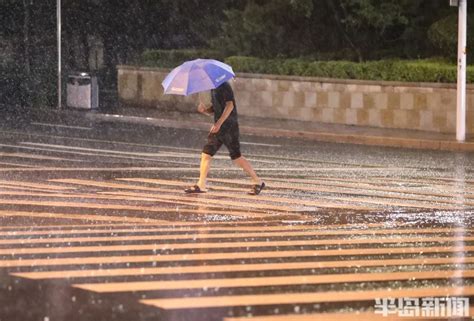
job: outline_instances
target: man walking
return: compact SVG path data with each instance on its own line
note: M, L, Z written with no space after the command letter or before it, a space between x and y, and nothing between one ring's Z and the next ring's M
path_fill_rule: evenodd
M248 161L241 155L240 148L238 119L234 95L232 88L227 81L215 89L211 89L211 98L212 106L208 109L201 101L198 106L198 112L209 115L214 114L214 124L211 128L208 138L208 142L204 147L201 155L200 172L199 180L195 186L185 189L185 193L206 193L207 176L211 165L212 157L215 155L222 145L226 146L229 152L230 157L234 163L243 169L251 178L253 186L249 194L252 195L258 195L266 185L257 175Z

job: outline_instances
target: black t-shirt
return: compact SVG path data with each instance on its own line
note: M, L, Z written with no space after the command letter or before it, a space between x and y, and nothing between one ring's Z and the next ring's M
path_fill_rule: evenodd
M237 107L235 102L234 95L232 88L228 82L225 82L217 88L212 90L211 91L212 106L214 111L214 119L216 123L223 113L227 102L232 101L234 106L233 110L224 123L222 124L221 129L225 130L225 129L229 128L238 123L237 111Z

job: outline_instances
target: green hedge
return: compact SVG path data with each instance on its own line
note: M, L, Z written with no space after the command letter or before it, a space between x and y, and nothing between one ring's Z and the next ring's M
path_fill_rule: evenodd
M141 56L137 63L142 66L153 67L158 67L169 68L174 67L188 60L191 60L199 58L211 59L215 59L223 61L225 58L225 56L217 51L210 50L206 49L181 49L177 50L146 50Z
M446 62L434 60L389 60L373 61L360 63L345 61L307 61L295 59L279 60L267 60L250 57L243 57L233 56L225 59L225 62L232 66L235 72L241 72L271 74L304 76L329 78L350 79L391 81L420 82L431 82L454 83L457 81L457 66ZM474 67L468 67L467 78L470 83L474 82Z
M450 64L445 61L433 59L417 60L383 60L358 63L349 61L314 61L307 59L266 59L237 56L225 57L220 53L215 51L202 49L189 49L185 50L148 50L144 52L137 64L144 66L170 68L174 67L185 61L200 58L210 58L224 61L233 67L234 71L239 72L282 75L288 75L329 78L370 80L391 81L455 83L457 79L457 68L455 64ZM467 79L469 83L474 83L474 67L468 67Z

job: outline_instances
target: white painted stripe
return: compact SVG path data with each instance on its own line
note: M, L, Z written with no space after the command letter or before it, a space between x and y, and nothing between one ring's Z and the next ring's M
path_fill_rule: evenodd
M54 157L42 155L35 154L17 153L0 153L0 157L22 158L28 159L41 160L51 160L62 161L83 162L88 162L85 160L79 160L63 158Z
M65 219L87 221L103 221L111 223L112 222L119 222L117 223L125 222L129 223L131 222L143 224L160 222L161 223L168 222L163 220L159 220L155 218L147 218L120 216L97 215L91 214L69 214L61 213L39 212L33 212L11 211L0 211L0 216L7 217L19 217L38 218L61 219ZM5 204L9 204L6 201Z
M46 123L34 122L29 123L33 125L34 125L50 127L68 128L75 129L87 130L91 130L93 129L89 127L75 126L64 125L58 124Z
M474 287L460 287L414 288L393 289L389 292L385 289L376 290L356 291L311 292L303 293L289 293L241 295L221 296L188 297L182 298L169 298L142 300L139 302L149 305L168 310L181 309L243 306L277 305L284 304L323 303L332 302L342 302L369 301L374 302L375 298L381 298L386 297L388 293L391 298L408 297L412 298L421 297L473 296L474 294Z
M318 186L310 185L311 181L306 184L301 183L297 184L290 184L282 182L276 182L272 179L268 179L267 187L273 190L276 188L276 191L281 193L284 190L295 190L336 194L349 194L353 197L333 196L317 196L323 200L331 200L340 201L346 203L364 203L380 205L403 207L426 208L431 209L433 208L450 210L463 209L456 205L467 206L474 206L474 202L462 201L454 200L450 199L446 200L446 196L440 196L430 195L430 198L425 195L418 197L408 196L399 191L401 195L377 193L377 191L366 189L361 190L362 186L357 188L353 187L351 191L344 187L345 189L326 187L324 182L319 182ZM225 179L208 179L212 181L222 182L242 185L248 185L248 183L241 180ZM225 190L228 187L215 187L215 189ZM445 197L442 199L436 199L436 197ZM364 197L369 196L370 198Z
M162 145L140 144L120 141L108 140L93 139L87 138L82 138L66 136L60 136L56 135L33 133L35 134L28 134L23 132L9 131L4 131L0 130L0 133L9 134L9 135L26 136L45 137L62 140L66 139L71 141L75 141L94 142L115 145L119 144L129 146L143 147L152 148L167 148L167 149L183 151L185 150L190 151L199 152L202 150L200 149L187 148L181 147L177 147Z
M423 187L423 188L407 186L403 188L395 187L387 187L388 184L381 185L379 180L370 181L366 180L351 180L343 178L338 179L330 178L313 179L315 178L303 179L279 178L268 178L267 181L276 182L275 184L285 184L291 186L296 186L298 187L319 185L317 186L326 185L333 187L342 188L352 190L356 189L357 190L364 189L364 193L376 193L385 196L393 194L393 193L402 194L420 195L425 198L428 197L453 198L453 193L464 193L464 191L458 190L449 190L445 187L435 188L429 185ZM474 194L465 194L464 198L474 198Z
M29 165L13 163L5 162L0 162L0 165L11 166L15 167L32 168L38 167L39 166L33 165Z
M250 249L267 248L277 249L281 247L323 246L324 242L308 240L300 241L289 240L291 241L268 241L246 242L229 242L207 243L167 243L119 245L105 245L101 244L90 246L75 246L71 245L60 247L56 247L12 248L0 249L0 255L44 254L79 253L116 252L143 251L171 251L179 249L184 249L188 250L197 249L235 249L244 248L244 251L250 251ZM433 250L437 252L448 252L455 249L462 249L465 251L474 251L474 246L457 247L453 246L437 247L384 247L382 242L379 243L375 242L375 247L361 249L361 248L317 250L312 251L313 255L323 256L358 255L383 254L381 255L416 253L423 251Z
M273 144L260 143L248 142L240 142L240 144L245 145L263 146L274 147L281 147L281 145Z
M199 197L194 198L195 202L200 203L211 203L215 205L223 204L249 208L265 209L277 211L286 211L293 212L297 210L308 210L309 206L317 207L340 208L346 208L363 210L379 208L377 207L365 207L359 206L325 202L319 202L308 200L302 200L298 199L258 196L258 202L256 202L255 196L244 194L236 194L232 195L227 192L213 192L211 193L199 194ZM105 187L117 189L142 190L169 193L165 196L161 196L154 194L149 194L126 192L99 192L103 194L111 195L142 196L149 198L164 199L162 198L171 199L183 200L187 198L168 194L176 191L160 188L155 188L133 185L102 182L98 182L89 180L65 179L55 179L50 181L98 187ZM230 198L231 200L216 199L212 197ZM287 205L272 205L276 203L282 203ZM241 200L250 200L254 202L246 202ZM239 201L234 201L237 197ZM172 181L170 184L174 184ZM294 205L292 207L288 205Z
M26 145L45 148L51 148L61 150L73 150L98 153L98 155L104 154L108 156L109 154L120 155L132 156L137 159L156 160L159 158L180 158L200 159L200 153L167 152L150 153L138 152L132 152L112 150L105 149L87 148L71 146L63 145L45 144L41 143L25 142L21 142L21 144ZM272 164L272 161L258 160L251 160L256 162ZM228 157L218 155L213 158L218 159L228 159ZM172 163L183 164L194 164L179 161L175 161ZM137 156L145 157L147 158L137 158Z
M195 154L181 153L172 152L164 153L163 152L153 153L133 152L121 151L105 149L89 148L80 147L64 145L47 144L41 143L25 142L21 142L21 144L39 147L45 147L63 150L65 149L90 152L95 152L101 154L112 154L132 156L142 156L154 158L155 157L182 157L199 158L200 155Z
M4 191L0 192L1 193L5 193L7 196L10 192L14 195L21 192L17 192L19 191L25 191L40 192L45 194L53 195L51 194L58 192L55 190L50 190L42 188L24 187L17 186L13 185L12 186L3 184L0 183L0 188L2 188L7 190L9 191Z
M311 199L295 199L287 197L283 197L259 195L258 200L260 201L277 202L302 206L293 208L293 211L308 211L313 209L310 207L323 207L346 208L367 210L368 209L376 209L383 205L403 207L447 209L457 209L452 205L434 204L430 202L423 202L419 199L416 199L417 202L405 202L390 198L388 201L381 196L379 199L373 198L330 196L319 196L319 201L316 202ZM212 196L227 197L235 198L235 193L230 194L229 191L236 192L235 188L224 187L215 185L214 190L223 190L228 192L222 192L212 191ZM146 179L123 179L125 180L140 181L162 185L175 186L182 183L178 181ZM294 185L281 184L275 183L275 187L280 188L293 189L291 190L299 189L303 190L305 187L298 187ZM328 192L329 188L322 188L310 187L305 190ZM253 196L245 195L238 193L239 199L247 199L256 200ZM272 190L273 184L268 184L268 190ZM372 205L361 206L360 203L367 203ZM223 179L222 181L234 182L234 180L229 180ZM331 189L332 192L337 193L337 190Z
M25 181L1 180L0 179L0 184L13 186L28 187L39 189L43 189L56 191L69 190L74 190L77 188L73 187L69 187L57 185L50 184L34 183Z
M228 219L235 215L258 217L264 215L253 208L252 211L217 211L206 208L201 204L184 203L186 205L200 205L204 208L193 209L180 209L176 210L176 207L167 207L161 206L157 208L152 206L141 206L123 205L111 203L98 203L76 202L45 201L17 200L0 200L0 204L13 205L29 205L41 207L57 207L76 208L99 209L132 210L130 211L150 212L164 214L174 214L174 216L178 217L181 210L182 213L197 214L213 214L228 215ZM274 213L271 211L288 211L292 209L281 208L271 205L265 206L261 205L256 209L266 209L271 210L270 213ZM173 199L159 198L145 200L148 201L153 201L171 203L177 203L172 200ZM229 206L249 208L247 205L236 202L228 202ZM214 202L214 204L218 204L218 202ZM9 215L7 213L2 215ZM135 200L139 200L136 197Z
M317 231L323 235L369 234L383 234L390 233L390 230L377 230L385 225L378 223L367 224L327 225L309 225L303 224L291 225L283 223L279 220L265 220L265 222L247 221L242 220L237 222L232 222L226 221L220 222L187 222L169 221L168 224L159 224L150 222L141 226L121 223L107 224L102 224L102 226L109 226L108 230L92 229L96 226L101 226L101 224L80 224L33 226L12 226L10 227L0 226L0 231L5 230L0 235L20 235L25 236L54 234L85 234L105 232L138 232L142 231L169 232L189 232L206 233L210 230L217 231L244 231L248 232L259 231L264 233L268 231L280 232L291 231ZM446 232L456 233L459 230L446 228ZM431 233L442 233L442 230L430 229ZM88 227L88 229L73 229L78 227ZM398 233L403 233L402 227L399 231ZM47 228L62 228L60 230ZM166 225L170 227L161 227Z
M380 313L376 314L374 310L367 310L360 311L356 310L351 312L318 313L302 314L289 314L267 315L252 316L232 317L225 318L221 321L437 321L443 321L448 319L445 317L433 317L431 316L409 317L400 316L397 314L403 310L399 310L394 314L390 314L386 316ZM474 308L470 308L468 316L474 317ZM456 318L454 317L450 320L459 320L464 318ZM412 297L409 294L408 297Z
M362 273L355 273L341 274L335 273L319 275L298 275L246 277L206 279L159 281L127 282L90 283L76 284L72 286L82 289L99 293L135 292L141 291L181 290L192 289L253 287L274 286L297 285L313 285L345 283L374 282L421 280L459 279L462 278L472 279L474 276L474 270L445 270L441 271L420 271L398 272Z
M317 236L321 233L304 231L294 232L286 231L284 232L276 232L232 233L225 234L215 233L183 234L181 235L150 235L102 236L94 237L89 235L85 237L55 238L40 238L0 239L0 245L11 245L20 246L26 244L44 244L67 243L71 246L70 243L80 243L84 242L88 243L103 242L151 241L152 240L171 241L183 240L187 241L204 240L208 242L214 240L220 240L225 239L225 241L219 241L219 244L236 244L227 240L246 238L266 238L266 244L271 245L276 241L270 239L281 236L290 237ZM288 242L294 242L294 246L307 245L346 245L369 244L392 244L428 242L434 242L438 243L447 242L469 242L474 241L474 237L466 236L449 236L445 237L433 236L417 236L407 237L389 237L375 238L361 237L344 239L336 238L328 238L324 239L307 241L296 240ZM249 246L260 243L250 240L246 240ZM172 243L170 247L175 247Z
M35 133L34 135L21 132L0 130L0 133L3 133L12 135L25 136L48 137L55 139L60 139L62 140L67 139L71 141L77 141L94 142L115 145L119 144L127 146L132 146L152 148L164 148L174 150L185 151L191 151L199 153L201 149L192 148L178 147L163 145L142 144L126 142L122 141L106 140L72 137L66 136L62 136L46 134L41 134ZM264 157L268 157L274 159L278 159L292 161L301 161L313 163L313 162L320 163L328 164L341 165L348 166L346 165L355 166L359 164L344 163L334 162L315 159L293 158L271 155L249 154L247 156L254 156L258 158ZM373 165L372 167L384 168L384 165ZM356 167L360 169L360 166Z
M172 207L168 207L160 206L159 209L151 207L128 207L125 205L116 204L121 209L126 209L157 212L164 214L171 214L175 215L179 214L212 215L224 215L230 218L234 216L255 217L267 217L271 214L278 214L269 210L264 211L257 208L251 210L237 210L242 207L249 209L248 204L235 202L229 203L229 207L235 207L235 210L223 210L222 207L226 202L213 202L214 205L206 204L211 202L194 199L186 200L186 197L161 196L153 197L128 196L124 193L120 193L116 196L112 193L100 193L100 195L88 194L53 194L26 192L17 192L7 191L5 192L0 192L0 195L25 196L33 196L53 198L88 199L94 199L119 200L123 201L127 200L149 202L154 203L158 202L163 203L172 204ZM26 200L10 200L6 201L0 199L0 204L6 204L10 205L15 204L41 206L66 207L103 208L114 209L116 205L109 203L96 203L90 202L86 203L70 202L59 202L36 200L38 201ZM185 205L186 208L176 208L176 204ZM200 205L205 208L194 209L195 205ZM271 210L279 210L272 206Z
M375 255L410 254L443 253L463 253L474 249L462 247L425 247L421 248L379 248L368 251L359 249L353 250L333 250L291 251L235 252L184 254L148 255L90 256L67 258L25 259L0 260L0 267L26 267L47 266L70 265L102 264L138 263L155 262L181 262L198 261L221 260L240 260L280 258L290 260L297 257L305 257L312 258L320 256L354 256Z
M376 267L377 266L385 267L390 266L422 266L426 265L463 264L474 263L474 258L470 257L449 257L447 258L433 258L399 259L365 260L330 261L295 262L243 264L203 265L179 266L167 266L154 268L148 267L127 268L97 269L86 270L82 269L70 270L71 269L63 270L12 273L12 275L32 279L84 278L122 276L166 275L180 275L185 274L239 272L262 271L273 271L311 269L346 268Z
M112 158L130 159L150 161L151 162L155 162L175 164L188 165L195 165L197 164L187 162L177 161L171 161L142 157L135 157L123 155L113 155L101 153L84 152L76 151L71 151L52 148L47 148L33 147L14 145L0 144L1 147L9 147L18 149L22 149L38 151L44 151L64 154L68 154L88 156L106 156ZM65 170L72 170L69 168L58 168ZM0 169L1 172L4 169Z
M199 172L199 168L196 167L196 164L192 163L193 167L184 168L164 167L122 167L112 168L108 167L104 168L76 167L78 168L54 167L28 168L14 169L0 169L0 171L24 171L26 172L43 171L102 171L106 172L113 171L186 171ZM326 168L282 167L254 167L254 170L264 172L292 172L290 173L299 172L331 172L352 171L361 170L361 168ZM240 172L243 170L236 167L213 167L212 171ZM368 168L367 170L389 171L390 170L399 171L401 168L388 168L378 169ZM157 162L178 163L180 162L169 162L162 160L156 160ZM125 158L124 156L109 155L109 157L120 157ZM60 151L67 153L75 153L73 152ZM17 147L17 146L12 145L9 147ZM6 145L0 144L1 147ZM28 148L26 147L18 147L19 148ZM77 155L82 153L76 152ZM35 149L34 147L29 149ZM56 149L51 151L57 151ZM184 163L188 165L190 163Z

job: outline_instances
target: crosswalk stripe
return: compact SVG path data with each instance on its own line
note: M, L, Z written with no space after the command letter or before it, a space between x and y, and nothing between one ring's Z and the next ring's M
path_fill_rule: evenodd
M385 267L394 266L403 266L418 265L422 266L433 265L445 265L470 264L474 263L474 257L450 257L446 258L393 259L371 260L324 261L304 262L288 262L284 263L240 264L208 265L178 266L171 266L155 268L144 267L139 268L92 269L62 270L31 272L22 272L12 273L12 275L32 279L80 278L101 277L126 276L165 275L174 275L204 273L242 272L259 271L276 271L291 270L312 269L310 270L333 268L356 268L381 266Z
M379 314L375 314L372 310L372 312L364 312L348 313L350 312L332 313L291 314L281 315L252 316L238 317L232 317L224 318L223 321L358 321L362 320L367 321L403 321L398 315L392 315L384 316ZM412 321L420 321L424 320L427 321L427 318L422 317L418 318L403 318L403 320Z
M168 221L167 224L158 224L154 222L147 222L145 228L139 226L127 224L126 222L116 222L117 226L109 224L98 224L90 225L86 224L76 225L49 225L42 227L40 231L36 231L33 227L24 226L6 227L0 227L0 231L6 229L9 231L0 232L0 236L12 236L12 235L29 237L37 235L62 234L82 234L132 232L183 232L208 233L211 231L230 231L238 233L242 232L257 231L264 233L284 233L296 231L311 231L320 235L331 235L374 234L374 235L387 233L402 234L416 233L417 229L383 230L376 230L384 225L376 223L365 225L352 224L340 225L327 225L323 226L299 224L294 225L282 224L281 220L269 221L265 220L265 223L241 220L237 222L218 222L215 224L195 222L182 222ZM463 229L442 228L438 229L431 229L421 230L421 233L459 233L471 231L470 229ZM62 228L61 230L43 230L45 227ZM78 227L87 227L88 229L66 230L66 228L76 228ZM93 229L102 226L109 226L109 229ZM10 230L15 227L27 230ZM241 225L251 223L256 226ZM172 225L172 227L163 227L161 226ZM278 225L270 225L270 224L281 223ZM367 231L366 228L375 228ZM181 226L183 225L192 225L190 226ZM223 225L232 225L230 226L221 226Z
M33 259L24 259L0 260L0 267L45 266L70 265L97 264L105 264L109 263L113 264L139 262L179 262L198 261L221 260L244 259L296 258L301 257L340 256L358 256L381 255L408 254L412 254L431 253L435 254L446 253L463 253L467 251L472 251L474 247L432 247L410 248L380 248L376 249L334 250L311 250L289 251L281 250L277 251L249 252L251 251L239 252L205 253L189 254L148 255L130 256L85 257L65 258Z
M148 157L152 160L156 160L158 158L183 158L200 159L200 153L192 152L194 153L186 153L182 151L178 152L165 152L161 151L153 153L143 152L132 152L113 150L108 149L88 148L73 146L64 145L48 144L28 142L22 142L21 144L30 146L43 147L51 148L59 150L69 150L85 152L93 152L98 153L95 155L109 156L110 154L115 155L122 155L129 156L133 159L143 159L141 158L136 158L137 156L144 157ZM269 163L269 164L273 163L273 162L260 159L249 159L254 162ZM227 157L217 155L214 159L227 159ZM185 162L175 161L178 165L178 163L185 164Z
M131 152L121 151L106 149L88 148L73 146L63 145L47 144L27 142L22 142L23 145L43 147L47 147L56 149L61 150L69 150L90 152L94 152L100 155L109 157L111 154L115 155L119 155L132 156L133 159L137 156L150 157L150 160L157 157L165 157L188 158L194 158L199 159L200 155L195 153L191 154L192 153L162 152L153 153L135 152ZM178 160L176 163L180 163Z
M59 185L49 184L33 183L21 181L17 181L9 180L8 181L4 180L0 180L0 184L12 186L28 187L42 189L59 191L64 190L75 190L76 188L75 187L57 186Z
M456 209L456 207L442 205L432 202L431 203L421 202L421 199L417 199L416 203L403 202L392 200L394 201L387 201L379 198L375 200L372 198L353 197L351 198L339 196L338 197L318 196L319 199L326 200L326 202L320 201L316 202L311 200L297 200L282 197L259 195L259 200L268 201L292 203L307 206L343 208L348 206L346 205L336 204L327 202L329 200L346 201L353 203L367 203L380 206L382 205L395 206L419 208L442 209ZM157 180L155 184L174 186L177 182L173 181ZM281 184L276 184L277 189L279 186L288 189L298 189L297 186ZM220 192L212 192L213 195L224 197L230 197L228 193ZM219 190L226 190L226 187L215 186L214 189ZM351 209L361 209L361 205L352 205ZM244 195L239 195L240 198L249 199L249 197ZM152 183L153 179L145 179L145 182ZM321 189L318 191L329 191L329 189ZM333 192L343 193L341 191L331 190ZM316 191L315 187L310 190ZM367 206L365 210L369 209ZM137 179L133 180L137 182Z
M42 212L35 212L13 211L8 211L0 210L0 216L40 218L67 219L87 221L98 221L119 222L138 223L159 222L163 223L168 221L154 219L154 218L138 218L123 216L102 215L86 214L73 214ZM33 201L26 204L35 204ZM1 199L0 203L2 203Z
M111 233L116 234L125 232L129 234L134 233L172 231L176 230L155 228L141 229L102 230L80 231L57 231L61 233L46 231L41 233L25 232L27 233L17 232L0 233L0 236L19 236L23 238L0 239L0 244L13 244L17 243L21 244L36 243L85 242L115 240L141 240L163 239L172 240L206 238L233 238L256 237L272 237L321 236L361 235L366 237L374 236L379 236L416 233L417 237L413 239L423 241L432 239L430 234L448 233L462 234L473 230L453 229L436 229L432 230L426 229L414 230L376 230L370 231L366 230L362 231L322 231L306 229L289 229L287 230L283 227L276 231L265 231L264 227L257 232L249 232L244 228L234 227L235 233L223 233L221 228L215 227L207 229L201 229L195 225L191 233L182 234L140 235L112 236L98 237L90 236L96 234ZM87 234L87 237L52 238L32 237L36 235L43 235L50 236L49 234ZM407 238L394 238L384 238L381 240L397 240L406 241ZM352 242L352 240L342 239L338 239L343 242ZM362 238L357 238L353 240L365 240ZM466 235L464 240L467 240Z
M9 166L13 166L14 168L18 167L27 168L34 168L38 167L36 165L32 165L20 164L8 162L0 162L0 165Z
M72 129L91 130L94 128L88 127L78 126L74 126L58 124L45 123L37 122L31 122L32 125L44 126L51 127L67 128Z
M15 205L30 205L42 207L56 207L75 208L98 209L106 209L127 210L156 213L167 214L179 214L179 209L177 212L176 208L169 208L161 207L157 208L153 207L125 205L106 203L65 202L46 201L40 200L36 201L26 200L0 200L0 204ZM280 210L281 212L282 207L270 206L258 206L259 209ZM183 209L182 212L197 213L205 209L189 210ZM292 208L282 208L285 210L290 211ZM247 216L251 216L252 212L249 212ZM237 202L232 202L232 204L240 204ZM157 196L156 201L161 200ZM212 210L206 211L212 214ZM121 195L120 193L111 195ZM241 207L246 207L243 203ZM219 204L216 200L215 204ZM192 205L191 203L186 205ZM258 216L259 214L254 215Z
M351 189L359 189L364 188L364 193L371 192L373 193L369 195L379 195L383 197L389 197L389 195L381 194L377 192L383 192L394 193L407 194L423 196L435 197L444 198L452 198L452 193L443 193L425 192L412 188L411 189L407 188L402 189L398 188L391 188L374 186L369 184L365 184L360 182L354 182L353 184L347 183L339 183L332 181L328 182L328 180L319 180L307 179L305 180L298 180L297 184L298 183L303 184L312 184L310 185L319 184L324 186L327 185L341 187ZM268 178L267 180L272 182L288 182L288 180L280 179ZM290 184L279 184L277 183L276 186L280 185L284 186L286 185L297 186L297 188L302 188L302 186ZM463 195L467 199L474 199L473 193L468 195ZM423 198L410 198L416 200L423 200ZM401 198L403 197L398 196L392 196L394 197ZM437 200L437 202L444 202L441 200ZM221 179L217 179L218 181L222 181ZM271 184L275 186L275 183ZM406 195L403 198L407 197Z
M441 183L435 179L426 179L420 177L416 179L410 179L399 177L383 177L378 176L370 177L370 179L343 178L337 177L333 177L313 176L308 179L321 180L326 180L338 182L343 182L358 183L358 182L372 186L376 186L377 187L382 185L394 186L398 186L406 183L411 184L419 188L424 187L431 186L439 184L444 187L453 187L453 185ZM297 178L290 178L289 180L293 182L298 182L301 180Z
M87 180L64 179L60 180L52 180L58 182L82 185L106 188L133 190L140 190L167 193L166 195L120 192L100 192L101 194L112 195L143 197L159 200L190 200L190 196L196 196L194 195L185 195L183 191L179 191L183 196L171 195L169 194L179 192L161 188L156 188L124 184L98 182ZM280 206L261 203L261 202L249 204L248 202L242 202L230 200L214 199L205 194L201 194L198 199L197 196L191 200L195 203L219 205L222 206L227 205L247 208L251 207L257 209L291 212L294 208L287 206ZM236 199L235 195L230 195L224 194L215 196L224 196L228 198ZM256 199L253 197L246 197L243 195L238 195L239 199Z
M26 187L11 185L6 185L0 184L0 188L8 190L12 190L29 191L33 191L47 193L55 193L58 191L54 190L46 189L30 187Z
M183 201L175 200L175 198L155 197L126 196L121 193L118 195L106 194L79 194L81 193L57 194L35 193L29 192L0 192L0 195L19 196L32 197L30 196L55 198L78 199L103 200L137 201L152 202L156 203L158 200L163 203L187 205L189 207L197 205L195 201ZM258 209L254 209L253 211L221 210L215 210L223 208L215 202L216 205L206 204L206 210L200 209L179 208L179 214L204 214L208 215L212 214L232 216L263 217L268 217L268 212L263 212ZM162 207L160 212L164 213L168 212L169 213L176 212L176 208L166 207ZM82 206L87 207L101 208L103 203L89 203ZM20 202L21 205L21 200L10 200L11 205ZM39 206L46 201L38 200ZM97 204L97 206L89 205L91 204Z
M355 291L341 291L314 293L315 292L297 293L284 293L272 294L250 295L216 296L171 298L140 300L141 303L167 310L181 309L204 308L230 307L241 306L252 306L315 303L373 301L377 298L382 298L387 296L387 289L379 290ZM410 298L423 297L469 296L474 295L474 287L468 286L463 287L453 287L419 288L392 289L389 294L391 298L410 297Z
M279 203L302 206L312 207L335 208L359 210L364 210L364 211L377 209L377 207L372 207L356 205L333 203L321 201L305 200L301 200L292 198L271 196L271 197L260 195L258 197L259 202L253 205L256 207L263 207L270 209L275 206L269 205L264 205L262 201L273 203ZM255 200L255 196L251 196L244 194L232 194L214 191L206 196L201 195L205 200L205 202L215 202L225 204L230 201L217 200L212 200L208 197L213 197L230 198L234 199L237 197L242 200ZM169 193L171 192L169 190L161 188L143 187L135 185L117 184L100 184L104 187L122 188L124 189L153 191ZM114 192L103 192L103 193L115 195L123 195L134 196L134 193ZM274 208L277 210L289 211L296 210L296 208L288 207L280 207L282 206ZM158 197L151 194L139 194L148 197ZM175 182L170 182L174 187ZM228 205L234 204L231 201ZM133 186L129 188L126 186ZM248 204L247 202L242 204Z
M427 177L426 180L433 181L440 181L452 183L453 183L474 184L474 180L466 178L447 177Z
M422 321L445 320L448 316L446 311L443 316L439 317L432 316L426 311L426 315L422 315L417 317L403 316L397 314L403 310L396 311L396 313L384 316L380 310L377 314L374 310L365 312L356 311L358 312L321 313L299 314L268 315L258 316L232 317L223 318L223 321L362 321L360 320L367 321ZM474 316L474 309L472 307L467 315ZM449 319L457 319L454 315Z
M86 160L80 160L65 158L55 157L43 155L34 154L22 153L10 153L0 152L0 157L20 158L27 159L38 160L59 161L81 162L89 162Z
M265 203L261 202L251 203L243 201L235 201L233 200L248 199L240 195L219 194L219 196L213 192L206 195L200 195L193 199L194 204L199 205L207 205L209 204L225 206L230 206L236 208L250 208L253 210L263 210L277 212L284 212L288 214L295 214L296 211L305 211L305 206L309 206L308 202L293 202L300 207L295 206L293 207L289 205L271 205L271 202L266 199L264 200L270 203ZM192 197L190 196L161 195L131 192L99 192L100 194L122 196L153 198L158 201L163 200L174 200L183 199L183 197ZM339 208L365 210L369 210L369 208L365 207L346 205L330 204L326 203L312 202L314 206L318 206L330 208ZM170 190L162 189L163 192L170 193ZM284 201L280 200L276 200L276 202L284 204ZM222 197L225 199L213 198L215 197Z
M106 195L110 195L136 197L144 197L158 201L170 201L174 202L184 200L186 204L198 206L224 206L239 210L246 209L250 209L257 212L265 211L268 214L272 213L284 212L289 214L295 211L296 209L290 206L282 205L274 205L266 203L252 203L241 201L240 202L241 196L236 197L228 196L232 200L212 198L214 195L211 196L207 195L200 195L191 199L192 196L183 194L183 196L169 195L174 192L162 188L162 192L167 193L166 195L149 194L133 192L98 192L101 194ZM250 217L251 212L247 212Z
M114 227L115 228L124 227L129 227L132 225L125 223L121 222L107 223L94 223L92 224L88 223L78 224L75 222L77 224L50 224L46 223L41 225L22 225L18 224L5 226L0 226L0 236L4 236L17 235L19 236L24 235L49 234L56 233L63 234L63 233L67 234L75 230L66 230L76 228L78 232L88 230L93 231L97 228L102 228L109 227L112 231ZM0 213L0 217L2 216Z
M273 286L296 285L307 285L328 284L345 283L398 281L421 280L455 279L464 278L469 279L474 277L474 270L455 270L457 271L443 270L445 271L412 272L364 273L334 274L285 276L241 278L243 277L216 279L183 280L161 281L127 282L92 283L76 284L72 286L93 292L102 293L172 290L220 288L253 287Z
M0 239L0 245L13 245L36 244L75 243L109 242L144 241L185 241L208 240L208 242L227 239L258 238L266 238L265 243L272 247L275 242L279 247L282 243L270 239L273 238L283 236L287 238L293 237L310 236L317 236L317 233L309 232L288 232L286 233L253 233L215 234L207 233L183 235L165 235L115 236L91 237L53 238L39 239L35 238L23 239ZM467 242L474 241L474 237L466 236L456 236L440 237L422 236L418 235L413 237L394 237L372 238L362 237L346 239L335 238L316 240L291 240L283 244L294 244L295 246L312 245L346 245L369 244L387 244L418 243L422 242L426 243L431 242L442 243L447 242ZM244 246L258 246L259 242L250 241L247 239ZM219 245L226 247L233 242L228 242L218 241ZM180 248L181 244L170 244L170 248ZM210 247L215 245L209 242ZM0 255L2 250L0 248Z
M193 163L180 161L170 161L161 159L157 159L142 157L136 157L123 155L119 155L103 154L95 152L85 152L70 150L65 150L53 148L46 148L25 146L2 144L0 144L0 147L8 147L12 148L30 150L34 151L51 152L61 154L68 154L84 156L106 156L109 158L125 159L132 160L139 160L153 162L166 163L186 165L193 165Z
M474 206L474 202L461 201L457 200L433 200L429 203L426 203L426 198L411 198L407 196L381 195L368 194L364 191L360 191L360 186L357 191L346 191L324 187L307 187L299 185L278 183L273 182L268 184L273 188L318 192L332 193L337 194L346 194L353 195L353 197L346 197L339 196L335 197L327 196L317 196L321 199L330 200L335 200L355 203L359 202L364 203L393 206L416 208L441 209L461 209L451 206L442 205L438 203ZM221 182L236 183L235 181L226 179L217 179ZM408 202L403 202L397 201L397 199L417 201L416 203ZM369 195L371 198L360 197L359 195ZM225 187L213 187L216 189L220 189L225 190ZM388 197L389 201L386 200Z
M146 166L140 167L136 166L122 167L73 167L49 167L27 168L20 168L8 169L0 168L0 172L12 171L15 172L32 172L36 171L40 172L44 171L67 172L109 172L113 171L122 172L133 172L137 171L152 172L158 172L162 171L167 172L199 172L199 168L196 167L194 163L186 163L186 165L193 165L193 167L154 167ZM363 170L372 171L376 170L381 171L397 171L401 169L397 168L362 168L358 167L348 168L334 168L306 167L255 167L254 170L261 172L267 172L271 173L280 172L298 173L315 172L339 172ZM241 172L241 169L236 167L225 167L217 166L213 168L213 172L225 171L226 172ZM156 162L168 162L166 161L160 160ZM174 164L176 162L169 162Z
M246 242L247 243L237 242L201 243L181 243L122 245L75 246L51 247L18 248L0 249L0 255L11 255L18 256L28 254L49 254L72 253L88 253L142 251L146 250L151 251L171 251L181 249L235 249L244 248L243 251L249 251L247 254L250 258L250 249L263 247L268 248L304 246L312 246L323 245L319 242L309 240L301 241L278 241ZM304 253L314 256L333 256L356 255L367 255L384 254L388 255L395 254L410 254L422 252L438 253L466 251L474 251L474 246L461 246L430 247L389 247L342 249L313 250L311 251L307 250L295 251L295 253L303 254ZM190 257L194 254L185 254L184 257ZM214 253L209 254L210 258ZM238 254L238 251L233 252Z
M180 147L176 147L163 145L147 144L143 144L111 140L104 140L88 138L78 137L65 136L46 134L35 133L32 135L28 133L13 131L0 130L0 133L10 135L32 137L30 136L39 137L43 137L55 139L58 139L63 142L66 138L69 141L92 142L95 143L103 143L109 145L119 145L140 147L155 148L159 149L160 148L165 148L173 150L181 150L179 151L185 150L189 151L200 152L202 149Z
M220 205L228 205L246 207L250 206L254 208L290 212L296 209L289 206L279 206L262 203L261 201L266 201L272 203L284 203L305 206L313 206L335 208L346 208L364 210L369 210L370 208L355 205L351 206L334 203L320 202L305 200L297 200L290 198L264 197L259 195L258 203L239 202L219 199L213 199L210 197L218 197L236 199L236 195L239 200L255 200L255 196L243 195L244 194L234 195L229 195L229 193L213 192L212 195L206 194L199 195L199 198L194 198L197 203L208 203ZM160 199L177 200L182 200L186 195L180 196L168 195L174 192L167 189L134 185L113 183L99 182L87 180L65 179L51 180L57 182L74 184L98 187L118 189L140 190L167 193L166 196L152 194L121 192L101 192L102 194L113 195L119 195L134 196ZM172 182L171 184L176 184Z

